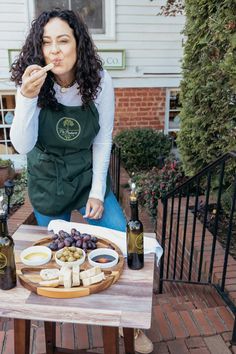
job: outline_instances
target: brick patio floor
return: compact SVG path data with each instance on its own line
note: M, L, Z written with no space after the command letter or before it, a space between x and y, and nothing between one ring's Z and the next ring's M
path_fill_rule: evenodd
M146 332L149 337L154 343L154 349L153 354L183 354L187 353L194 354L225 354L236 353L236 346L232 346L230 342L232 334L234 316L215 290L209 286L189 285L177 284L171 285L168 283L164 288L164 294L153 294L153 315L151 328ZM73 349L87 349L91 354L95 349L103 354L101 328L97 326L74 325L70 324L57 323L57 345ZM0 354L14 354L13 335L13 321L10 319L0 319ZM45 347L43 323L34 321L31 325L31 339L30 354L36 354L45 353ZM23 213L27 220L31 222L33 218L28 216L32 213L32 209L27 199L23 209L16 212L9 220L9 229L13 232L22 223L21 218ZM82 222L76 213L72 216L72 220ZM120 353L123 354L124 352L122 339L120 339Z

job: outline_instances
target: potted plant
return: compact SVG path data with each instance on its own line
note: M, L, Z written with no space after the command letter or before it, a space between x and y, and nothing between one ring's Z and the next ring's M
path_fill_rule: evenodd
M5 159L0 158L0 187L1 189L4 185L4 183L7 179L11 179L14 177L15 173L13 161L9 159L3 160Z

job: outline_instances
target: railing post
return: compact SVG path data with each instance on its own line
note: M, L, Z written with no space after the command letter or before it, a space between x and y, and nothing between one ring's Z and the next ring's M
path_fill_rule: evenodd
M161 201L163 205L162 225L162 234L161 245L163 249L163 254L160 261L160 269L159 288L159 293L162 293L163 291L163 282L164 268L165 250L166 229L167 221L167 202L168 200L165 196Z
M234 319L234 325L232 334L232 338L231 343L232 345L236 345L236 314L234 314L235 318Z

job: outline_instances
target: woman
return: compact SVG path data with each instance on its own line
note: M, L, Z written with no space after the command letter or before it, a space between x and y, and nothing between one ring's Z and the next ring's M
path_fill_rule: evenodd
M18 86L15 116L10 135L12 143L18 152L27 154L30 199L34 208L35 215L39 225L47 225L50 220L58 218L70 221L70 212L77 208L89 223L125 231L125 219L121 209L110 189L109 180L107 176L112 140L112 133L114 117L114 94L110 76L102 67L101 61L97 55L92 41L82 20L71 11L53 11L42 13L34 22L18 59L12 67L12 79ZM47 72L44 66L51 63L52 70ZM112 218L108 215L112 210Z
M38 224L46 227L51 219L61 219L69 221L72 210L78 209L89 223L122 231L126 229L126 221L119 205L110 189L109 178L107 174L109 164L114 116L114 93L110 76L102 67L101 61L97 55L91 38L83 21L71 11L66 10L60 11L54 10L50 12L43 12L33 23L26 41L18 58L12 66L12 80L18 85L15 115L10 134L11 140L16 150L21 153L27 153L28 183L28 192ZM148 353L152 351L152 344L140 330L136 335L135 344L136 350L142 353Z

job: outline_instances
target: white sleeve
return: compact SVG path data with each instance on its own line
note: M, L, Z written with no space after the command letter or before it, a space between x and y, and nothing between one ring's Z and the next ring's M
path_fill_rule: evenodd
M106 190L106 180L110 159L110 155L112 143L112 134L114 122L114 91L111 78L109 74L104 70L101 86L101 91L96 100L95 103L97 107L99 115L99 119L100 129L98 135L95 137L93 145L93 172L92 185L89 197L96 198L104 202L104 197Z
M25 154L32 150L36 143L38 136L38 118L40 109L37 104L38 97L32 98L28 98L23 96L20 91L19 87L17 91L15 113L12 125L10 131L10 138L13 145L17 151L21 154Z

